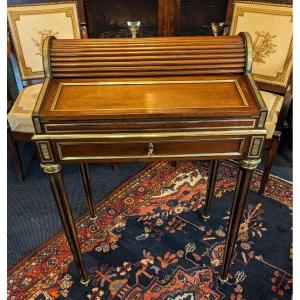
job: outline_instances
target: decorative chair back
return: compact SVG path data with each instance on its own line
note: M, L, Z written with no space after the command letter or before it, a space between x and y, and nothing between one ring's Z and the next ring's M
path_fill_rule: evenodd
M292 24L293 20L292 9L292 5L264 3L243 2L235 1L231 27L230 34L235 35L241 32L245 31L249 32L252 38L254 51L253 65L252 74L258 85L261 89L284 94L289 83L292 70L293 32L293 28Z
M21 77L22 80L28 80L44 78L42 58L42 43L44 38L49 35L56 36L57 38L70 39L81 39L80 26L76 2L54 4L49 3L15 6L8 7L8 22L15 55L18 63Z

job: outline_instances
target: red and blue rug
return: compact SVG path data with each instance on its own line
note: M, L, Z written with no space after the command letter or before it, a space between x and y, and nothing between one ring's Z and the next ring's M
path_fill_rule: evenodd
M54 299L92 299L169 300L228 299L232 300L253 299L292 299L292 184L281 179L271 176L264 197L257 194L261 173L255 172L248 201L245 208L234 257L229 276L229 281L222 284L218 282L216 274L221 268L226 228L238 169L236 164L229 162L221 162L211 216L206 222L200 216L205 197L207 181L208 165L204 162L178 162L176 168L169 163L163 162L150 165L140 173L126 182L109 196L99 203L97 211L98 218L92 222L87 214L77 221L77 226L84 256L88 269L90 282L87 287L81 285L66 239L62 231L10 270L8 276L8 299L33 299L37 300Z

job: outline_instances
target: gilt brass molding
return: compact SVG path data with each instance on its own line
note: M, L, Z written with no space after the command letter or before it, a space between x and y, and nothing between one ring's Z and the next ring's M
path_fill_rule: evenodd
M242 153L237 151L238 152L230 152L208 153L201 153L179 154L168 154L152 155L148 154L144 155L137 155L103 156L62 156L60 155L60 161L72 161L89 160L108 161L117 162L115 161L134 160L144 160L159 159L163 160L164 159L169 159L171 158L175 160L177 159L188 158L192 159L197 158L209 157L214 157L218 156L221 159L225 159L228 157L234 157L238 160L242 155ZM59 151L61 153L60 148Z
M240 166L245 169L251 170L256 168L261 161L261 159L257 159L259 160L243 160L240 162Z
M87 125L94 126L101 125L103 122L96 123L98 122L92 122L86 121L88 122L64 123L50 123L44 124L45 132L50 134L59 133L63 134L75 132L77 133L82 132L95 132L95 129L78 129L78 126L83 126ZM210 126L192 127L193 130L199 130L230 129L234 128L235 129L247 129L254 128L257 120L256 118L249 118L245 119L230 119L230 121L240 121L244 122L248 121L252 123L251 125L246 125ZM184 121L187 126L197 123L201 124L208 121L206 120L198 120L196 121ZM228 119L214 119L213 122L217 124L218 123L224 123L228 122ZM60 130L60 126L65 126L69 127L69 130ZM163 122L151 121L150 125L160 124ZM145 129L145 131L163 131L158 129ZM143 125L148 124L147 122L137 122ZM164 130L171 130L175 128L164 128ZM128 126L128 121L124 124ZM110 122L105 123L109 126ZM53 130L57 127L59 130Z
M42 50L42 54L43 64L45 76L47 78L53 77L52 76L50 61L50 54L49 56L50 50L50 44L53 39L57 39L53 36L47 36L43 41Z
M268 112L269 111L262 111L260 114L260 116L258 120L257 126L259 127L257 128L263 128L265 124L267 118Z
M89 279L87 280L80 279L80 283L85 286L89 286L88 285L90 281Z
M224 279L220 274L218 277L218 278L221 283L225 283L228 282L229 276L228 278L228 274Z
M239 33L243 38L245 42L246 53L246 57L245 70L247 73L251 73L252 69L254 52L253 51L253 46L252 39L249 33L247 32L243 32Z
M267 109L267 107L256 84L251 73L246 73L246 77L249 82L256 99L261 108L261 112L257 124L258 128L262 128L264 127L268 112Z
M40 165L44 172L48 174L52 174L57 173L61 171L62 167L60 164L43 164L41 163Z
M36 133L41 134L42 132L42 130L40 122L38 117L32 117L32 119L34 127Z
M139 132L129 133L109 133L71 134L47 134L41 135L37 134L32 137L32 140L65 140L88 139L113 139L142 138L157 138L180 137L199 137L222 136L235 136L242 135L240 136L261 135L266 135L267 133L266 129L256 129L252 130L223 130L209 131L173 132L145 132L137 133Z
M49 86L50 86L51 79L49 77L45 78L45 79L40 92L36 103L33 112L33 116L37 115L40 109L42 103L44 99Z
M267 107L261 95L256 83L255 82L253 77L251 73L246 73L245 75L249 82L251 87L252 88L255 95L259 104L260 104L261 108L267 109Z

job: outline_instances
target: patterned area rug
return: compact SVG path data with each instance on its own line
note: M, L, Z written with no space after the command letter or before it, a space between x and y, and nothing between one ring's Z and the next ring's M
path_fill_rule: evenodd
M87 215L78 220L77 225L84 258L88 267L90 282L87 287L81 285L63 231L58 234L10 270L8 276L8 299L75 299L125 299L136 300L145 299L174 300L223 299L239 300L246 299L292 299L292 184L276 177L270 177L264 197L257 194L261 174L255 171L248 200L244 212L233 263L231 267L228 282L221 284L216 279L221 266L226 227L238 169L236 164L229 162L222 162L219 170L212 210L211 218L205 221L200 217L206 190L208 167L207 162L178 162L176 168L169 163L163 162L150 165L140 173L128 181L99 203L97 211L98 218L92 222Z

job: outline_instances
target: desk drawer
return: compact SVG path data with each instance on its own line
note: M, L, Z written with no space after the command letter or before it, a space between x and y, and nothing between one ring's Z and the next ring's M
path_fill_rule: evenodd
M65 161L83 160L96 161L130 161L134 160L149 161L154 161L158 159L170 160L178 158L183 159L189 159L205 157L225 157L240 158L242 154L245 138L236 138L216 139L189 140L181 141L172 140L170 141L147 141L137 142L133 141L117 142L81 141L68 141L56 142L56 149L60 160Z

